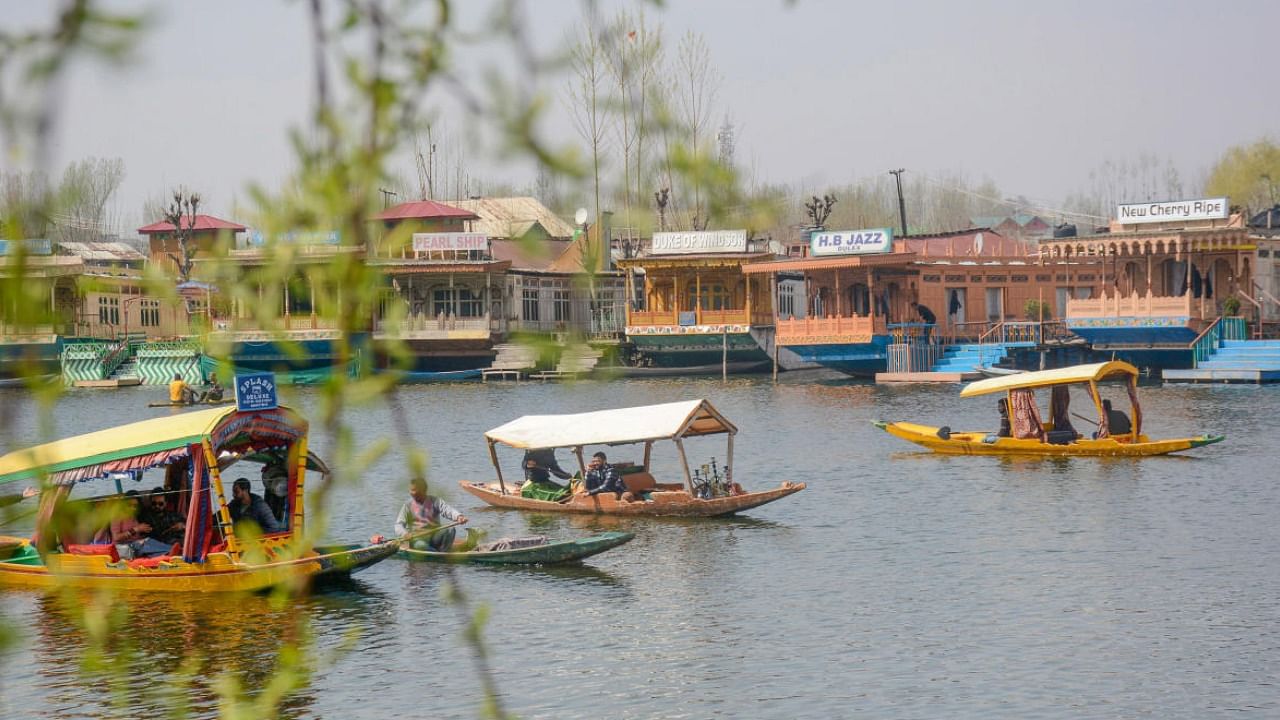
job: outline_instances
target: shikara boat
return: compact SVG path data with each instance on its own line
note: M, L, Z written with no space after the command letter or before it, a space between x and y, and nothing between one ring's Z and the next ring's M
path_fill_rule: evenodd
M41 445L0 457L0 486L18 481L37 482L42 486L33 537L0 536L0 584L17 586L111 588L126 591L254 591L281 584L305 583L325 576L346 575L393 555L399 547L395 541L359 546L316 548L303 545L305 515L303 504L306 470L328 471L307 449L308 422L288 407L246 412L229 407L208 409L147 420ZM129 546L110 543L110 519L119 517L123 484L138 484L141 492L161 486L186 524L169 554L128 560ZM222 479L232 470L257 479L262 463L285 462L289 490L284 509L287 530L253 537L233 525ZM85 499L69 498L77 489L84 489Z
M588 537L505 549L484 549L480 548L462 549L446 552L435 552L402 547L398 554L400 558L416 561L488 564L551 564L577 561L601 553L630 541L635 535L627 532L607 532Z
M746 493L734 480L733 439L738 429L705 399L565 415L532 415L519 418L485 433L498 482L461 482L462 489L492 506L547 512L650 516L707 517L728 515L759 506L805 489L805 483L783 482L777 489ZM577 458L581 475L587 474L583 448L590 446L643 445L643 462L613 462L630 492L643 499L629 502L606 492L594 496L576 492L557 502L521 496L521 486L505 481L495 445L500 444L523 450L571 449ZM727 435L727 449L723 477L710 478L691 474L684 439L718 434ZM677 449L684 472L684 483L658 483L650 472L652 449L657 441L671 441Z
M1187 450L1223 441L1223 435L1202 435L1197 437L1155 440L1142 433L1143 419L1137 391L1138 368L1125 362L1113 361L1043 371L1027 372L973 382L961 390L961 398L998 393L1005 394L1008 407L1016 408L1015 393L1026 393L1019 402L1031 403L1028 414L1034 424L1024 437L1005 437L989 431L956 432L949 429L904 422L878 422L874 423L890 434L939 453L977 455L1127 456L1152 456ZM1052 422L1040 423L1031 393L1042 388L1065 388L1072 386L1084 389L1098 414L1098 421L1086 419L1099 429L1089 437L1068 429L1054 427ZM1118 383L1123 386L1130 401L1132 422L1129 432L1111 432L1109 414L1104 410L1101 388L1106 383ZM1013 435L1019 435L1015 421Z
M398 382L402 384L414 384L469 381L481 379L484 371L481 367L473 369L450 371L396 371L398 376Z

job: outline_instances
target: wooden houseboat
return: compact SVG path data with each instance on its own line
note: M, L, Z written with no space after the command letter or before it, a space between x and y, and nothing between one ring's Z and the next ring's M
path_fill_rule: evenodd
M655 233L651 250L641 257L615 261L621 270L643 276L643 290L634 282L626 315L626 339L633 349L632 365L657 368L685 368L710 367L718 372L724 363L742 370L767 370L769 356L757 338L759 328L768 328L773 323L769 277L746 273L749 267L773 259L771 252L750 250L746 231L725 231Z

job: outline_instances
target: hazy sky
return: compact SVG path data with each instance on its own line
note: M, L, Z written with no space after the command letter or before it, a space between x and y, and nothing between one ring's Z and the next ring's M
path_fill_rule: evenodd
M722 79L717 118L728 112L738 125L738 164L753 166L760 181L803 183L812 190L900 168L931 175L958 171L975 181L990 177L1004 193L1056 201L1088 184L1088 172L1108 159L1119 161L1147 152L1172 161L1187 180L1201 176L1226 146L1280 135L1280 96L1272 87L1278 62L1273 40L1280 23L1280 3L1274 0L1205 2L957 2L930 0L885 2L678 0L648 13L663 26L672 56L678 38L690 29L704 35ZM249 181L275 183L293 167L286 130L304 123L311 100L306 2L177 2L154 5L157 20L132 66L120 71L77 65L71 73L55 149L58 165L86 156L123 157L128 174L115 208L130 223L140 220L143 201L181 183L203 192L209 213L226 215ZM554 48L583 15L581 2L541 0L525 8L531 34L543 48ZM11 29L49 22L55 4L0 0L5 25ZM487 162L483 176L523 184L531 177L527 167ZM545 127L554 141L578 141L564 113L556 113ZM463 19L474 24L488 2L461 2ZM480 50L458 56L461 64L481 66L493 59ZM604 16L624 3L601 3ZM548 86L560 99L563 81Z

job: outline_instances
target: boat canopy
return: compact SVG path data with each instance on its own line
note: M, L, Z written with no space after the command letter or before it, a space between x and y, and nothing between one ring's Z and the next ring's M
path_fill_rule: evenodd
M539 449L619 444L727 433L731 435L737 432L736 427L726 419L705 399L565 415L529 415L518 418L485 433L486 439L520 449Z
M235 407L222 407L155 418L56 441L10 453L0 458L0 484L50 475L52 483L63 484L101 477L108 473L140 470L165 464L187 455L189 446L209 439L213 450L233 449L246 444L288 444L307 433L308 423L288 408L248 413L238 412Z
M1028 372L976 381L966 386L961 392L961 397L970 397L1024 388L1035 388L1067 384L1097 382L1114 378L1136 379L1140 373L1136 367L1124 361L1111 361L1107 362L1081 365L1049 370Z

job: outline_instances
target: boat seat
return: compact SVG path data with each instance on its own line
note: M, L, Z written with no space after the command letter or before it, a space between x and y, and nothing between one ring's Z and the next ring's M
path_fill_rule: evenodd
M160 556L132 559L127 562L128 567L133 568L153 568L157 567L161 564L167 564L181 560L181 556L164 555Z
M64 549L67 554L87 556L90 555L99 555L108 556L110 562L119 562L121 558L115 544L65 544Z
M628 491L635 493L654 490L657 486L656 481L650 473L641 471L627 474L622 476L622 480Z

